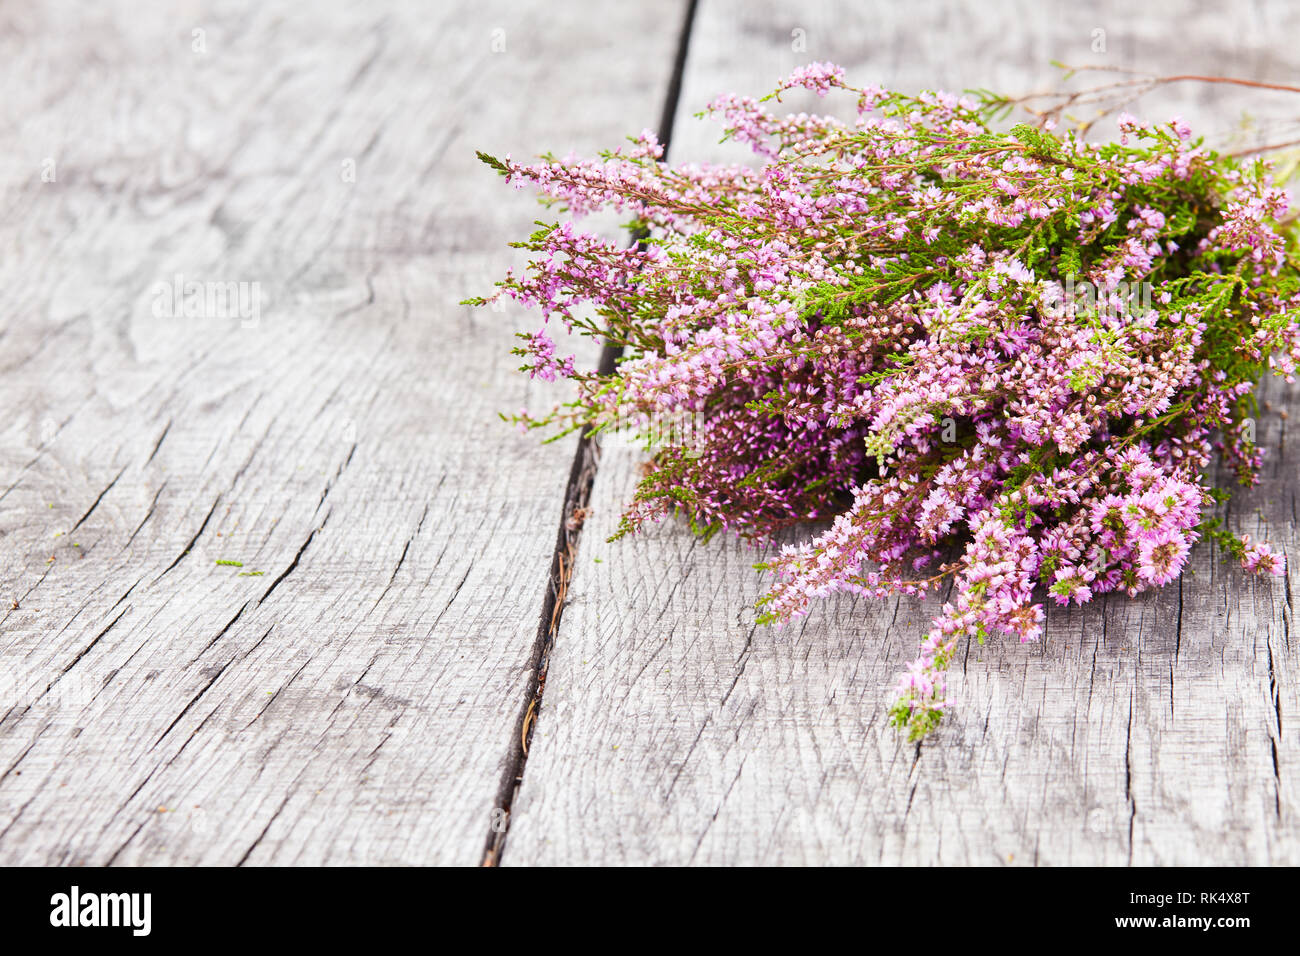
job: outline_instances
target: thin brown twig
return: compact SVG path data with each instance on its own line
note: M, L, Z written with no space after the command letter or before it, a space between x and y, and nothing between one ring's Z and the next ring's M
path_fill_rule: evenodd
M1269 144L1263 146L1237 150L1225 154L1234 157L1239 157L1255 155L1260 153L1283 149L1294 146L1300 146L1300 138L1279 143Z
M1080 106L1100 106L1098 115L1086 121L1079 121L1080 130L1086 133L1097 120L1127 106L1142 96L1160 87L1183 82L1195 82L1236 86L1281 92L1300 93L1300 86L1236 77L1188 73L1163 76L1126 68L1093 66L1071 67L1063 64L1067 78L1084 72L1117 74L1136 78L1105 83L1075 91L1057 90L1040 91L998 101L1009 106L1020 106L1041 120L1062 118L1067 109ZM1250 156L1300 144L1294 140L1234 151L1228 156ZM1049 104L1042 108L1036 108L1030 104L1047 99Z

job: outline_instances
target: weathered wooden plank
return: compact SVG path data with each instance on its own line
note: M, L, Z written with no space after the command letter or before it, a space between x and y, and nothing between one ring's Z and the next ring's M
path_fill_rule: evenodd
M524 156L548 147L594 149L657 120L680 28L681 6L583 8L476 0L451 4L256 4L175 10L134 4L9 3L0 14L6 140L0 249L0 683L0 861L6 864L129 863L479 863L488 836L525 691L574 443L540 448L495 417L557 396L511 371L512 331L537 321L456 306L501 275L505 243L527 233L538 209L475 161L475 148ZM156 284L241 282L261 296L256 314L207 302L199 315L165 316Z
M1201 547L1183 584L1131 601L1120 597L1051 616L1040 646L969 645L951 683L961 709L937 735L917 747L883 724L888 691L939 602L834 600L785 631L754 627L751 607L763 584L750 565L762 555L734 542L695 543L682 526L668 523L631 542L605 543L633 489L642 452L607 442L548 678L546 695L504 856L506 864L587 863L1260 864L1300 861L1296 791L1300 780L1299 661L1290 633L1291 583L1250 580ZM672 154L678 159L735 158L688 116L719 91L764 92L795 64L824 58L844 64L854 79L908 89L986 87L1017 93L1052 83L1051 59L1092 63L1093 30L1105 29L1111 65L1232 73L1279 80L1295 74L1300 54L1275 39L1300 30L1300 15L1280 2L1233 10L1189 4L801 4L795 11L778 4L703 1L694 29ZM1263 526L1294 563L1300 555L1295 529L1296 435L1272 417L1259 426L1273 457L1262 486L1244 495L1235 526L1254 535ZM1296 114L1296 102L1182 85L1144 105L1156 116L1179 112L1225 141L1247 102L1255 114ZM1275 404L1295 402L1273 383L1266 392Z

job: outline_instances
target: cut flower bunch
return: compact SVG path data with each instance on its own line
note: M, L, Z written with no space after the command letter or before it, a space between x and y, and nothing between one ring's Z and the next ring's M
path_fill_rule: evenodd
M1213 513L1227 493L1210 485L1209 470L1216 456L1244 483L1253 482L1263 454L1254 442L1254 387L1266 367L1291 379L1300 356L1300 293L1293 235L1282 225L1288 199L1259 160L1246 165L1204 149L1181 120L1150 126L1121 115L1120 142L1097 146L1045 126L994 130L999 102L940 93L913 95L850 86L837 66L814 64L796 71L767 101L794 87L856 98L856 122L804 114L779 117L754 98L724 95L706 110L762 159L755 165L666 164L650 132L593 160L544 158L536 164L482 157L517 187L530 186L569 215L521 242L533 261L477 305L505 296L540 310L546 324L518 348L531 375L571 380L575 398L543 415L517 415L524 427L637 427L662 436L664 422L695 421L662 443L623 520L622 532L677 511L702 535L725 529L765 542L788 525L820 518L825 531L760 565L774 574L761 619L778 623L808 612L811 600L842 591L881 597L952 590L898 684L890 718L915 738L934 728L951 704L944 675L958 641L1001 633L1029 642L1041 638L1044 600L1081 604L1112 590L1133 595L1177 578L1195 541L1211 536L1247 570L1283 573L1282 556L1223 527ZM586 372L558 354L550 330L559 325L618 346L622 357L612 372ZM602 208L629 214L639 242L629 247L578 230L573 221Z

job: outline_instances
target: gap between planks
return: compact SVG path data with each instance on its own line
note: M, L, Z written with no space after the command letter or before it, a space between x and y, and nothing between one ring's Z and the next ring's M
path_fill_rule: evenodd
M481 866L500 865L509 831L511 810L522 785L527 764L529 745L544 695L548 662L562 616L578 544L600 458L599 444L590 430L585 430L579 439L566 489L553 557L541 610L533 658L532 676L510 738L510 754L501 784L497 806L487 837ZM656 134L667 156L670 147L698 0L688 0ZM622 347L606 343L601 352L597 370L602 374L612 374L622 353ZM631 235L631 245L640 245L645 237L635 231Z

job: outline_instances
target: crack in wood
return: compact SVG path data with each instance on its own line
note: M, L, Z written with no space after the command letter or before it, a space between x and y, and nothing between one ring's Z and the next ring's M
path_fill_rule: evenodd
M149 465L156 456L172 426L173 420L169 419L161 434L155 443L149 456L145 462L145 466Z
M317 533L323 529L329 517L328 513L322 523L312 530L298 550L287 568L277 577L257 601L259 607L276 589L297 567L301 558L311 544Z
M168 482L164 480L153 497L146 514L134 530L122 548L124 550L129 547L149 520L153 515L163 491L167 488Z
M218 494L209 511L203 520L198 530L190 540L182 551L173 561L152 583L155 584L181 563L184 558L190 553L206 528L222 499L222 495Z
M1132 732L1133 710L1133 695L1131 691L1130 697L1125 746L1125 792L1127 801L1129 805L1128 834L1128 864L1132 866L1134 849L1134 829L1136 813L1136 801L1133 793Z
M391 589L402 566L407 558L411 545L422 529L429 512L429 503L426 502L420 518L414 530L407 539L401 553L388 582L373 605L372 609L377 608Z
M69 530L68 534L74 532L88 519L111 489L115 486L127 469L124 467L108 485L97 497L90 507L77 521Z

